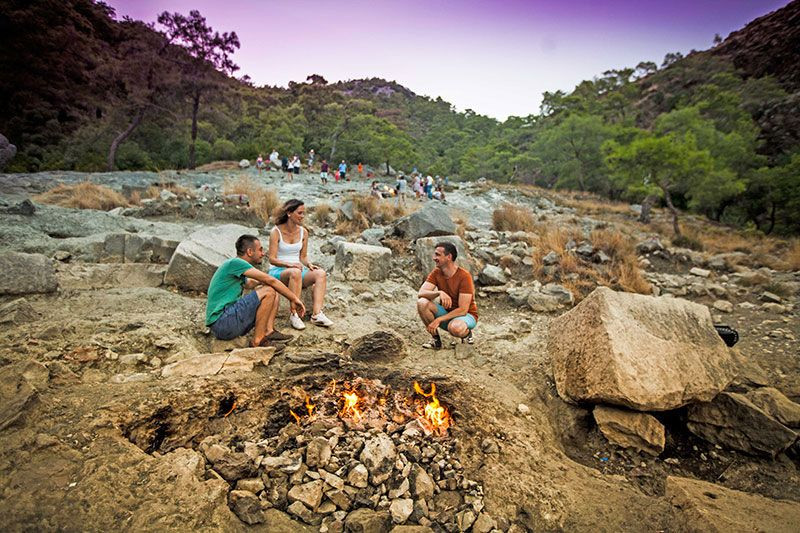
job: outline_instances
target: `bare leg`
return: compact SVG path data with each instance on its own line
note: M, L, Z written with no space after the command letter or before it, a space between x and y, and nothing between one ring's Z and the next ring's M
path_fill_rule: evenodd
M464 338L468 336L470 330L469 329L464 321L459 319L454 319L449 322L448 328L448 332L453 336L457 338Z
M312 300L312 315L316 315L321 311L323 304L326 291L327 279L327 275L325 271L321 269L318 269L307 273L305 279L301 282L304 288L313 285Z
M418 313L423 322L426 326L430 324L435 318L435 312L437 308L435 303L425 298L419 298L417 303L417 307Z
M260 303L256 313L256 317L254 329L253 345L258 346L268 334L272 333L276 308L277 298L277 294L271 287L259 287L256 291L260 299Z
M286 268L281 274L280 279L289 289L292 293L299 297L301 296L302 284L302 271L296 268Z

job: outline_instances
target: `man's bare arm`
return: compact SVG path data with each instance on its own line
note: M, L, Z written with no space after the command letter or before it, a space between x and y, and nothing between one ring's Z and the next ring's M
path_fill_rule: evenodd
M258 269L253 267L244 272L244 276L248 278L269 286L292 303L295 306L299 306L305 314L305 307L302 301L288 289L288 287L275 278Z
M418 292L418 297L425 298L431 300L435 299L440 296L440 292L434 284L430 282L425 281L420 288Z

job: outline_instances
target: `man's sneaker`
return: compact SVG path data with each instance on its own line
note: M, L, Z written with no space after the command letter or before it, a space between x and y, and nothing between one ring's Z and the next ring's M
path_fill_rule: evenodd
M333 325L333 321L331 321L321 310L318 314L311 316L311 321L314 325L325 327L329 327Z
M294 329L301 330L305 329L305 325L298 315L296 313L292 313L291 315L290 313L290 321L291 325Z
M277 330L273 330L273 332L266 336L268 340L287 343L293 340L295 338L291 335L285 334Z
M422 347L426 349L440 350L443 347L441 337L437 335L433 337L430 341L423 344Z

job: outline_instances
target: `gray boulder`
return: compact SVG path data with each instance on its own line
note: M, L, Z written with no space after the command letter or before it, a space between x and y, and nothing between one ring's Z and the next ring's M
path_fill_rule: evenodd
M567 305L572 305L574 302L574 296L569 290L561 285L553 283L548 283L542 287L541 292L546 295L554 297L560 304Z
M710 401L693 405L689 409L687 426L692 433L712 443L752 454L765 455L773 457L790 447L797 439L798 435L761 409L742 394L723 392Z
M478 281L481 285L488 286L497 286L507 284L507 279L505 273L500 267L493 265L487 265L480 273L478 277Z
M333 276L337 279L351 281L378 281L387 279L390 271L392 251L388 248L347 242L338 243L335 259Z
M26 216L31 216L35 214L36 210L35 206L30 199L26 199L12 206L4 208L2 212L6 214L16 214Z
M675 298L658 298L614 291L605 287L599 287L577 306L552 321L549 328L547 346L551 357L558 394L567 401L601 403L623 406L642 411L671 410L696 401L710 401L732 381L735 371L730 352L717 334L706 306Z
M458 255L456 260L457 264L470 272L474 277L477 272L477 266L476 262L471 256L467 250L465 245L461 238L455 235L444 235L444 236L421 238L416 240L415 247L415 254L418 265L422 274L426 275L435 268L435 264L433 260L433 254L435 249L435 245L440 242L448 242L453 244L456 248Z
M206 228L193 233L180 243L170 260L164 280L165 284L173 285L185 290L206 291L213 275L218 267L226 260L235 256L235 241L244 234L258 235L258 230L234 224L228 224L215 227Z
M361 233L360 238L367 244L374 246L382 246L381 241L385 235L385 228L379 226L375 226L377 227L372 227L365 230Z
M0 295L15 294L45 293L56 292L58 285L53 261L41 254L29 254L13 252L0 253Z
M440 235L451 235L455 234L457 229L446 208L442 207L440 204L431 202L427 204L421 209L398 220L393 227L394 234L411 240Z
M250 167L250 163L249 160L245 159L242 159L238 164L239 167L243 169Z
M17 152L17 147L9 142L9 141L4 135L0 134L0 170L3 170L6 166L15 156Z

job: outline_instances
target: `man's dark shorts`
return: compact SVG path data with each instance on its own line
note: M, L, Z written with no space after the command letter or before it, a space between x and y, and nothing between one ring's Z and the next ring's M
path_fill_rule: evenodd
M260 299L256 291L252 291L235 302L225 307L222 314L209 328L218 340L230 340L246 334L254 327L257 310L260 304Z

